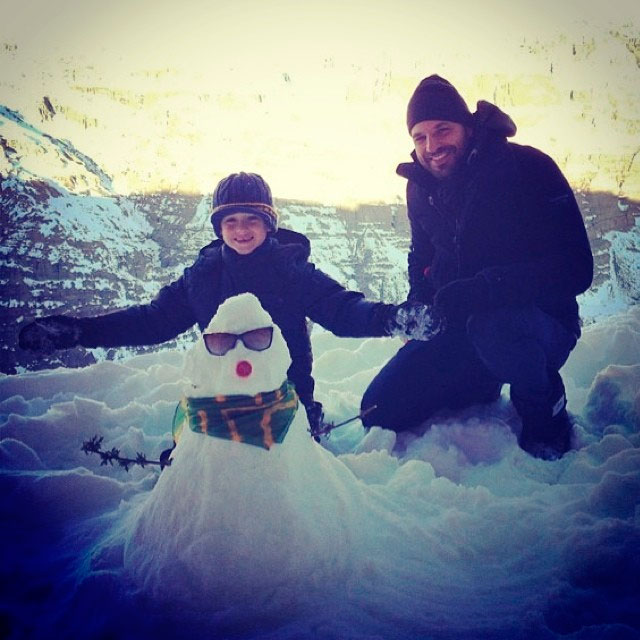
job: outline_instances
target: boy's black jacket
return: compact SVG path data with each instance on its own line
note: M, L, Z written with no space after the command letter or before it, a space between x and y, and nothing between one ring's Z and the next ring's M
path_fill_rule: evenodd
M309 262L310 243L304 235L281 228L250 255L241 256L218 239L202 249L195 263L186 269L180 278L162 289L152 302L97 317L80 319L82 345L86 347L108 347L158 344L174 338L196 324L204 331L222 301L244 292L253 293L280 328L287 343L292 360L289 377L294 383L302 401L306 404L312 400L313 382L311 376L312 356L307 324L307 317L340 336L361 337L386 335L386 323L393 306L366 301L361 293L349 291Z

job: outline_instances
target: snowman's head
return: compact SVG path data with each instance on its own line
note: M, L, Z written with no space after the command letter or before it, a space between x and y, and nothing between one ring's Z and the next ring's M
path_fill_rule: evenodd
M276 389L281 386L287 376L287 370L291 362L288 349L280 330L274 323L271 317L262 307L257 297L247 292L228 299L222 303L193 350L187 357L186 372L190 385L185 394L194 397L206 397L220 395L252 395Z

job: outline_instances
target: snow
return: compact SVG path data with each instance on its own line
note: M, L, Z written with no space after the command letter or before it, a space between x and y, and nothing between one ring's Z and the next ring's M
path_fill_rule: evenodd
M631 305L637 304L640 293L640 220L636 218L634 226L626 231L611 231L604 235L605 239L610 242L609 259L609 268L610 278L597 288L593 287L580 297L579 302L583 316L593 321L621 311Z
M0 377L0 507L5 525L2 529L2 621L8 637L50 638L149 637L264 638L465 638L640 638L638 590L640 527L640 308L634 306L589 325L563 370L570 408L578 422L573 450L555 462L528 457L516 444L518 421L505 393L493 404L434 417L418 431L395 434L375 427L366 435L358 420L338 429L319 444L309 438L304 410L299 409L285 441L270 450L188 433L167 469L101 466L99 456L86 456L79 447L93 435L103 436L105 449L116 447L130 457L140 450L153 460L170 445L174 407L184 392L200 384L203 394L217 389L211 367L223 367L228 357L249 359L257 376L247 392L273 385L287 364L278 330L271 351L250 352L239 343L227 356L211 361L199 341L190 351L168 351L72 370L62 369ZM335 424L356 414L364 387L401 344L397 339L340 339L316 328L313 334L317 396ZM233 304L208 329L242 332L269 319L261 309L239 308ZM238 379L227 374L219 391L233 391Z
M10 150L4 163L4 175L15 173L23 179L30 177L47 176L47 180L56 191L62 188L71 193L78 193L102 196L113 193L111 179L88 157L80 152L68 141L55 139L24 120L19 113L0 105L0 130Z

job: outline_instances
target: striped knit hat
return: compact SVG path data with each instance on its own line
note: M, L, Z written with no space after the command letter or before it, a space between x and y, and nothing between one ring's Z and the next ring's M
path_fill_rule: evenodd
M217 236L221 238L221 224L224 217L233 213L253 213L260 216L264 220L269 232L276 232L278 224L278 216L273 204L270 188L263 178L257 174L241 172L232 174L221 180L213 193L211 222Z

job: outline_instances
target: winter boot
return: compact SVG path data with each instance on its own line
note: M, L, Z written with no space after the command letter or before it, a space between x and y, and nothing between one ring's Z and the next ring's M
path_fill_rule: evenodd
M522 420L522 429L518 439L519 446L534 457L549 460L560 459L571 447L571 438L573 426L566 408L566 398L563 385L560 380L560 393L556 390L550 401L541 403L522 399L512 393L511 398Z

